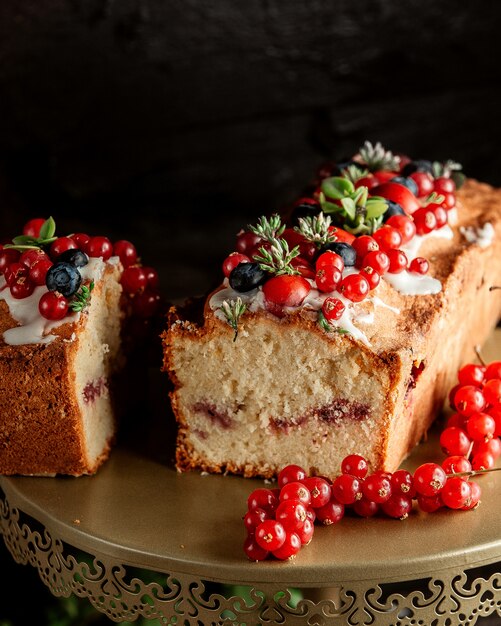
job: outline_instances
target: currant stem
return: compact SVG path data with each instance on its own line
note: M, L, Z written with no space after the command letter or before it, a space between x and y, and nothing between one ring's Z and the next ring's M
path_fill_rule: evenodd
M483 358L479 347L477 344L474 348L475 353L482 366L486 367L487 365L487 364Z
M467 472L463 472L447 474L447 477L471 477L476 475L494 472L501 471L501 467L497 467L499 468L484 469L478 470L472 470Z

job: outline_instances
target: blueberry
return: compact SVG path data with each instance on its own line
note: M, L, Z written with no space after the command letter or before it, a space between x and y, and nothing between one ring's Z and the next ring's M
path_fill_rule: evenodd
M76 267L83 267L88 264L89 259L87 255L82 251L78 249L69 249L60 254L57 258L58 262L62 261L70 264Z
M406 214L402 207L397 203L390 200L386 200L387 204L388 204L388 208L383 215L383 222L385 222L391 217L395 215L406 215Z
M49 291L57 291L66 297L70 297L76 293L81 285L82 279L81 274L75 266L66 262L59 262L59 261L52 265L49 269L46 276L46 285Z
M331 250L338 254L343 259L345 267L354 266L356 261L356 252L354 248L349 244L345 242L332 242L327 245L325 249Z
M402 176L396 176L389 181L397 184L398 183L406 187L416 196L418 192L418 187L415 181L411 178L406 177Z
M431 161L422 159L412 161L404 166L401 172L401 176L408 176L413 173L418 171L422 172L426 172L433 176L433 166Z
M265 271L261 269L258 263L252 262L254 263L241 263L234 268L230 274L229 279L229 283L232 289L239 292L248 292L264 283L268 275Z
M291 220L294 225L299 224L299 217L313 217L318 215L321 211L321 207L318 202L312 203L308 203L304 202L294 207L291 216Z

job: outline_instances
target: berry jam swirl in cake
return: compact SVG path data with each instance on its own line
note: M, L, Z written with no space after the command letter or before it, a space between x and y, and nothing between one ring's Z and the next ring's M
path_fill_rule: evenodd
M113 243L106 237L77 233L66 236L56 236L56 225L53 217L32 219L25 224L21 235L13 238L11 243L0 246L0 299L7 303L11 315L19 325L4 332L3 337L6 344L15 345L52 342L56 337L51 331L64 323L76 321L90 303L94 286L101 277L107 264L122 266L121 282L124 295L123 306L129 308L132 314L144 319L154 315L159 306L158 277L156 270L140 264L135 246L124 239Z
M452 226L457 222L456 191L465 180L460 165L452 161L443 163L411 159L385 150L380 143L373 145L368 141L349 161L321 166L311 194L296 201L286 223L277 215L261 217L258 223L237 234L236 249L223 261L224 287L211 298L210 307L220 319L227 321L237 334L239 317L262 308L280 318L299 310L314 312L321 328L327 332L346 333L369 346L367 339L356 323L371 323L373 313L355 306L365 301L375 306L385 306L384 301L376 295L382 280L404 296L435 295L443 289L440 280L429 275L430 262L419 254L422 243L431 238L453 239ZM488 246L492 239L492 226L487 223L476 231L460 229L465 239L482 247ZM389 307L397 315L399 310Z

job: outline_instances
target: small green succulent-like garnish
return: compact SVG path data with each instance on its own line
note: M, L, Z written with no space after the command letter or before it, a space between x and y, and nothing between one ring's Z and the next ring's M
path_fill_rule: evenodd
M274 214L268 218L265 216L260 217L256 226L251 225L247 226L249 230L263 239L271 243L282 235L286 227L281 222L280 215Z
M443 177L441 176L450 177L454 182L458 190L463 184L466 178L462 170L463 169L461 164L452 160L448 160L442 163L436 161L432 163L432 170L434 178Z
M26 235L21 235L17 236L12 239L12 244L5 244L3 248L8 248L23 251L31 249L41 248L42 246L51 244L57 238L55 235L56 227L55 220L50 216L43 224L40 230L39 238Z
M320 202L323 212L332 215L333 220L344 229L354 234L372 234L382 223L382 216L386 212L388 205L385 199L377 196L369 197L367 186L361 186L357 189L349 179L341 177L332 177L323 180L321 185Z
M342 177L347 179L353 183L355 183L362 178L366 177L370 174L369 170L362 165L356 164L351 164L344 168L341 172Z
M319 325L324 331L328 332L336 332L339 334L349 334L348 330L331 324L326 318L320 309L318 313L318 318L317 320Z
M290 250L287 242L284 238L272 238L268 240L271 245L269 250L264 247L259 247L259 254L253 256L253 259L258 262L261 269L277 276L286 274L291 275L299 274L299 271L290 264L292 260L299 255L299 245Z
M221 310L225 316L226 320L231 327L234 331L234 337L233 341L236 341L238 334L238 324L240 318L246 310L247 306L243 303L241 298L239 297L235 300L224 300L220 307Z
M94 288L94 281L91 281L88 287L84 284L77 293L73 297L69 307L72 311L77 312L81 312L90 304L91 294Z

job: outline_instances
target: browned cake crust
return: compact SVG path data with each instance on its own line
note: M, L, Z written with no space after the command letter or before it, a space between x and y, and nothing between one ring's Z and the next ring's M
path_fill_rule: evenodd
M175 385L170 399L179 427L177 446L177 465L179 470L199 469L214 472L232 472L250 476L272 477L285 463L299 463L320 474L335 475L345 454L358 452L367 456L373 469L394 470L426 433L452 385L459 365L473 356L474 346L482 344L501 315L501 291L488 289L501 281L501 191L469 179L458 193L458 221L452 241L429 237L419 252L430 261L430 275L442 280L442 291L436 295L404 296L385 284L380 285L376 293L385 303L401 310L394 316L378 306L373 324L364 327L370 348L349 335L327 334L302 310L280 319L263 310L241 317L237 342L233 340L233 330L206 307L202 325L184 318L180 309L171 309L168 328L163 336L165 360L163 365ZM250 358L260 360L251 365L261 371L270 367L271 360L282 366L269 376L256 378L256 395L265 396L267 392L258 386L269 380L271 395L276 387L273 377L285 376L291 383L279 385L279 394L291 395L283 402L271 398L272 409L288 406L288 400L294 400L300 411L292 409L287 416L275 415L266 423L259 423L259 415L255 415L255 430L240 431L239 420L252 420L238 391L248 376L246 369L232 378L230 369ZM333 377L322 387L318 401L309 387L304 393L309 399L296 402L296 369L288 368L286 356L281 356L281 349L290 353L290 360L303 370L312 389L315 383L315 375L309 375L319 361L344 380L337 387ZM488 222L494 227L495 236L487 248L468 242L460 232L460 227L479 227ZM263 336L274 347L272 356L251 342L262 342ZM232 407L229 378L239 405ZM326 403L326 385L333 386L331 401ZM228 457L217 457L218 440ZM349 387L356 368L359 384ZM201 432L200 423L204 415L208 426ZM245 438L239 447L231 438ZM374 386L364 394L363 385ZM300 358L295 354L302 345ZM288 450L281 456L282 447Z

